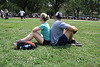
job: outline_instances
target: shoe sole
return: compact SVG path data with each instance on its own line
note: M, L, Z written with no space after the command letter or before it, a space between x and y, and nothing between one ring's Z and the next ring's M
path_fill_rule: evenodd
M82 44L70 44L73 45L78 46L82 46Z

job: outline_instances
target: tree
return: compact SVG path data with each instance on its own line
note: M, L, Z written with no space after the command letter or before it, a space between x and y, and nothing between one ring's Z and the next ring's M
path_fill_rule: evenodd
M0 5L3 5L6 1L7 0L0 0Z
M59 9L65 1L66 0L49 0L49 4L51 5L53 10L54 10L54 14L55 13L59 11Z
M30 13L35 13L39 12L48 0L9 0L17 6L24 10L25 12Z
M26 6L27 8L28 2L30 0L9 0L17 6L22 8L20 9L23 9L25 12Z
M78 19L79 17L79 13L82 9L82 5L80 4L82 4L82 0L69 0L68 5L70 6L68 8L73 12L71 13L75 15L74 16Z
M28 13L39 13L44 12L50 14L51 16L53 15L60 10L61 11L62 11L64 15L65 13L69 15L74 15L78 20L80 13L80 12L85 15L88 15L93 17L95 11L96 14L97 12L99 16L100 12L100 7L99 9L100 4L100 0L0 0L0 9L7 9L12 11L19 12L20 9L23 9L26 13L30 14Z
M44 4L48 1L46 0L35 0L37 1L33 0L29 0L29 2L27 3L29 3L27 7L27 9L31 12L37 13L37 12L41 11L42 7L46 5Z
M97 13L98 11L98 17L100 14L100 0L98 0L97 2L96 9Z
M2 8L6 2L6 0L0 0L0 6L1 10Z
M93 18L93 12L97 11L99 15L100 7L99 9L100 4L100 0L83 0L83 4L82 2L83 6L82 5L83 9L83 13L90 16L90 14Z

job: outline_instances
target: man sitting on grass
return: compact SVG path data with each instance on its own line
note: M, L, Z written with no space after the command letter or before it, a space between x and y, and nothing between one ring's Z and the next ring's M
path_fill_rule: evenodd
M52 24L51 31L51 41L52 45L66 45L67 43L71 43L72 45L81 46L83 45L81 44L80 44L74 40L73 35L74 34L79 30L75 27L65 23L61 21L62 17L62 13L61 12L57 12L56 15L56 19L54 23Z

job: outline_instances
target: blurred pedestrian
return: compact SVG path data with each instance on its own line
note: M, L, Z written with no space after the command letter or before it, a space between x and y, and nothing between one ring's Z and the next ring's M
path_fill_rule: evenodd
M5 19L6 19L10 18L8 16L8 9L5 9Z
M21 20L23 20L23 18L25 14L26 13L22 10L18 13L20 13Z
M4 16L4 13L2 9L1 11L1 18L5 17Z

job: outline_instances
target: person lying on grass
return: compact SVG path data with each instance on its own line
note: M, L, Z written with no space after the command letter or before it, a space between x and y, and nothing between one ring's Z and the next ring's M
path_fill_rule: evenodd
M51 31L51 41L52 45L65 45L70 42L71 43L73 43L73 45L81 46L83 44L80 44L74 40L73 35L74 34L79 30L74 26L72 26L61 21L62 17L62 13L61 12L57 12L56 15L56 19L54 23L52 24Z
M32 40L34 37L37 41L38 42L43 45L49 45L50 43L50 28L48 22L47 24L47 20L49 20L49 15L48 15L45 13L41 13L40 17L40 21L43 23L41 25L34 28L31 33L24 38L20 40L28 41ZM37 32L40 30L41 30L41 33ZM43 36L44 37L41 36L42 34Z

